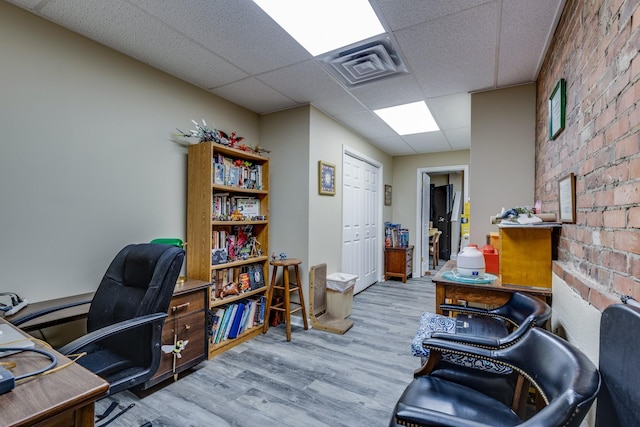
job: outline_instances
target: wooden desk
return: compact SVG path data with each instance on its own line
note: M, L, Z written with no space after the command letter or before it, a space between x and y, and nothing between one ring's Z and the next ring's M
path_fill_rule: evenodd
M552 293L550 288L546 288L506 284L502 284L500 276L493 283L487 284L468 284L456 282L444 278L442 274L446 271L452 270L456 268L456 260L449 260L431 280L436 284L436 295L435 299L436 313L440 314L444 314L440 308L440 304L444 304L446 299L450 299L454 305L459 300L496 306L500 306L506 302L514 292L523 292L537 297L544 300L547 304L551 305L551 299Z
M20 328L25 331L32 331L66 323L72 321L86 318L90 304L84 304L47 314L20 325ZM11 321L39 311L47 308L60 306L74 302L85 301L91 301L95 292L90 292L77 295L34 303L30 303L16 314L5 318L6 320Z
M0 426L36 426L40 427L77 426L94 426L94 402L107 394L109 385L106 381L77 364L72 364L60 370L47 375L41 375L17 384L13 390L4 394L0 395ZM23 352L0 358L0 362L16 362L16 367L10 371L15 375L19 375L39 369L50 363L48 359L42 355L30 352ZM58 366L66 364L70 360L54 350L50 350L58 359ZM1 323L8 323L1 318ZM42 348L38 343L37 348Z

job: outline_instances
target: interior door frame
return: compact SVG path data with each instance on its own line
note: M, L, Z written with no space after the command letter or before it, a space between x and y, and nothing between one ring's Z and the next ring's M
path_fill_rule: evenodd
M416 176L416 227L415 229L417 233L416 242L420 242L422 239L417 237L423 235L424 231L422 225L422 175L423 173L448 172L463 172L463 195L469 200L469 165L452 165L450 166L443 166L418 168ZM418 245L416 244L414 248L414 254L413 273L412 277L417 278L423 277L422 264L422 256L423 258L422 244ZM428 256L428 250L426 255Z
M344 156L348 155L365 162L378 169L378 177L377 192L380 197L384 197L383 186L384 169L382 163L348 146L343 145L342 164L344 164ZM376 281L381 283L384 267L384 245L378 244L376 259L376 266L377 274ZM383 239L384 233L384 225L382 221L383 217L383 203L378 203L377 205L376 214L378 226L377 233L378 239ZM342 209L344 209L344 203L342 203ZM343 230L345 224L341 224ZM342 241L344 241L344 236L342 236ZM341 263L343 258L341 254ZM343 218L343 213L340 214ZM343 249L341 246L341 252Z

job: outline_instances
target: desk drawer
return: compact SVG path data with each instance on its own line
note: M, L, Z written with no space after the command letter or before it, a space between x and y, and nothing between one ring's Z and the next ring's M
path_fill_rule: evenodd
M204 311L205 305L205 297L203 292L196 292L182 295L174 296L171 301L168 312L168 320L173 318L175 316L180 316L199 311Z
M202 360L205 354L205 323L204 312L202 311L185 316L177 320L177 328L174 320L166 320L163 330L162 346L174 344L174 334L177 330L177 340L189 340L186 346L181 352L181 357L176 359L176 369L179 373L181 367L188 364L196 359ZM162 351L161 362L157 372L161 374L173 371L173 354Z

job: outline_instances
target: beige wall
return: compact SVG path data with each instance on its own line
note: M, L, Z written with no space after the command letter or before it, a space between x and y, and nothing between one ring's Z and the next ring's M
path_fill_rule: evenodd
M471 147L470 170L470 241L484 243L486 235L498 229L490 223L490 216L495 215L503 207L534 206L535 150L535 117L536 99L535 84L529 84L510 88L474 94L471 99Z
M157 237L186 237L186 149L169 140L176 127L185 130L194 128L189 119L207 122L229 132L236 131L251 145L258 141L258 116L235 105L5 3L0 3L0 72L0 130L0 198L2 205L0 251L0 265L5 291L18 291L32 302L94 290L116 252L128 243L148 241Z

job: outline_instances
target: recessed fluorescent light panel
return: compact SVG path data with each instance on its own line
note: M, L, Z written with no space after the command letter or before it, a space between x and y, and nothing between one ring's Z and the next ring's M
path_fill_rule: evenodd
M377 110L373 111L391 127L394 131L400 135L405 135L435 131L440 130L424 101L420 101L414 103L406 104Z
M384 33L384 29L367 0L253 0L261 8L298 42L314 56Z

